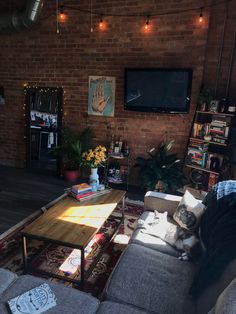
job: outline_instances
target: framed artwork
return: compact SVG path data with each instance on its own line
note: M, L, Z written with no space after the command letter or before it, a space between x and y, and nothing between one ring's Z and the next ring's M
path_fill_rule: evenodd
M5 104L4 89L1 85L0 87L0 105L4 105Z
M91 115L109 116L112 117L114 116L115 102L115 77L101 76L89 76L88 102L88 114Z
M219 100L212 100L209 105L209 111L212 112L218 112L219 106Z

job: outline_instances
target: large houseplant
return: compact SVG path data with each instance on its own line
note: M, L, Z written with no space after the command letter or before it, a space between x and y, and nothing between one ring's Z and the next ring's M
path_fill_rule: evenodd
M78 178L80 170L80 166L82 159L82 153L90 147L93 135L91 129L87 128L83 130L80 134L75 133L68 127L62 130L62 143L56 149L56 154L59 158L62 166L62 170L63 174L67 181L73 182Z
M177 154L169 153L173 145L174 141L165 141L167 142L162 142L158 148L154 148L149 151L147 158L141 157L137 157L135 166L140 168L139 177L141 185L147 190L152 190L157 189L163 192L170 192L176 189L181 185L183 176L180 167L179 159L177 158Z

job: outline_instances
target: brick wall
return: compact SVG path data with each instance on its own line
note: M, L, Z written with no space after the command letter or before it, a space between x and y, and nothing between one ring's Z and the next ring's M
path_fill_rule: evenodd
M98 30L97 23L99 18L93 17L94 32L90 33L90 15L76 11L69 11L68 21L62 25L60 34L56 35L55 1L45 1L39 24L35 25L32 29L10 34L0 34L0 83L5 89L6 104L0 107L0 160L1 164L24 165L25 155L25 141L24 137L25 125L23 105L24 101L23 87L24 83L41 86L63 86L65 93L64 115L65 123L75 130L80 130L86 126L90 126L95 131L97 143L107 144L110 140L111 134L120 136L127 141L134 156L145 154L146 150L160 142L163 138L176 139L174 150L183 156L195 108L197 93L202 82L208 27L208 12L204 11L205 22L200 26L197 18L199 11L193 11L177 14L160 16L151 20L151 27L149 32L145 33L142 28L146 20L139 17L104 17L106 22L106 28L103 32ZM173 115L153 113L142 113L123 111L124 73L124 67L189 67L194 69L191 105L190 113L185 115ZM104 75L116 77L116 91L115 118L87 116L88 83L88 75ZM94 11L109 13L128 13L178 10L195 7L199 7L199 2L191 0L150 1L134 0L129 1L121 0L117 1L93 0ZM71 0L63 3L84 9L89 9L89 2L84 0L79 1ZM19 1L14 0L10 2L12 8L20 7ZM7 7L6 1L0 0L0 8ZM210 32L215 33L213 25ZM210 72L214 71L209 67Z

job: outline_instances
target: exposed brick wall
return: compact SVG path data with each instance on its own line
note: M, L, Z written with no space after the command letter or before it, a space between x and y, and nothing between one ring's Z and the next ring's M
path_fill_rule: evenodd
M236 1L229 1L212 8L210 25L209 26L209 33L207 45L204 81L206 86L212 88L216 93L215 95L218 100L226 96L227 84L229 76L231 58L233 49L233 44L236 28L235 29L236 11ZM229 88L229 99L232 103L236 103L236 92L235 88L236 76L236 50L233 56L233 62L231 78Z
M43 86L63 86L65 93L65 123L75 130L80 130L88 125L95 130L97 143L108 144L111 134L120 135L127 141L134 156L145 154L146 150L160 142L163 138L176 139L174 150L183 156L195 108L197 93L202 81L207 35L208 12L203 12L206 19L202 26L197 23L198 11L192 11L171 15L161 16L151 20L151 27L150 32L144 34L143 27L145 20L137 17L105 17L107 28L102 32L97 29L98 18L93 17L94 25L94 32L90 33L90 16L74 11L69 11L68 21L62 25L60 34L56 35L55 1L46 1L43 10L39 24L35 25L32 29L10 34L0 34L0 85L4 85L6 104L0 107L0 163L16 165L24 165L25 153L23 102L24 104L23 84ZM189 67L194 69L191 106L190 114L184 115L172 115L153 113L140 113L124 111L123 106L124 67ZM87 116L88 80L88 75L104 75L116 77L116 94L115 117L111 118ZM200 6L197 0L144 1L140 0L120 1L93 0L94 10L110 13L125 13L163 11L191 8ZM84 0L79 1L71 0L63 3L85 9L89 9L89 2ZM13 7L21 7L16 0L11 2ZM6 7L6 1L0 0L0 7Z

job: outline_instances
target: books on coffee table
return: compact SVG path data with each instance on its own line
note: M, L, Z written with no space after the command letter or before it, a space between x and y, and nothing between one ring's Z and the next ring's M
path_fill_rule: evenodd
M8 304L11 311L11 313L16 314L37 314L45 312L56 305L56 297L47 283L44 283L8 301Z
M89 184L85 183L80 183L82 184L73 185L71 189L72 192L78 195L81 194L86 193L92 191L92 187Z
M105 189L105 190L94 192L89 192L83 195L77 195L70 190L68 191L68 195L72 196L73 197L79 201L80 201L92 198L105 194L109 193L112 190L110 189Z

